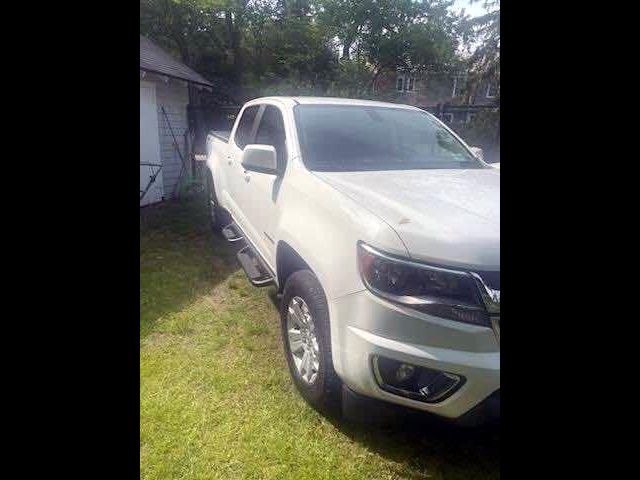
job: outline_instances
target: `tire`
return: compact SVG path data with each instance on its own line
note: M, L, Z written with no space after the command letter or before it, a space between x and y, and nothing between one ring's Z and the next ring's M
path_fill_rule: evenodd
M336 416L340 415L341 403L341 382L335 371L332 363L329 312L325 294L316 276L310 270L300 270L290 275L285 284L281 307L281 322L284 350L291 375L298 390L303 398L313 407L320 412ZM292 353L292 342L289 328L295 321L289 318L289 309L293 301L299 308L301 298L312 320L314 335L305 348L316 352L316 348L310 349L310 345L317 345L317 353L312 354L318 365L316 374L311 383L300 370ZM300 350L295 348L298 357Z
M208 215L212 231L215 233L219 233L223 227L222 223L223 219L223 212L219 205L214 186L213 179L211 172L207 169L206 177L205 198Z

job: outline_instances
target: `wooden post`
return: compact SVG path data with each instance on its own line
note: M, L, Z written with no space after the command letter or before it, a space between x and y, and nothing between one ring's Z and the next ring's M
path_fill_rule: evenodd
M184 133L184 149L185 155L189 162L191 170L192 179L195 175L195 167L192 152L191 150L192 146L191 138L190 134L190 130L187 128Z

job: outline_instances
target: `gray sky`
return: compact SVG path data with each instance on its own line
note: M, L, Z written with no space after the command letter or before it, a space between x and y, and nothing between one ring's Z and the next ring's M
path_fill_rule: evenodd
M483 7L483 1L481 0L469 5L469 0L455 0L453 7L453 11L459 12L463 7L467 14L473 17L481 15L487 12Z

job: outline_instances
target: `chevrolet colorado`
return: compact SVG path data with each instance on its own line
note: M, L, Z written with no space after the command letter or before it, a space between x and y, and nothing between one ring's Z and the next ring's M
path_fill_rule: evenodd
M344 387L358 394L456 419L499 414L500 363L500 172L487 164L450 129L426 111L411 106L360 100L302 97L269 97L252 100L243 106L231 132L211 132L207 138L207 200L212 226L229 240L243 242L237 257L250 281L257 286L274 285L281 297L281 323L284 348L292 379L303 397L318 409L339 403Z

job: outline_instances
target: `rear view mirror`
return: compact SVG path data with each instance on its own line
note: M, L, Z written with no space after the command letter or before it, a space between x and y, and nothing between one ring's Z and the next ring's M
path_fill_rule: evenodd
M474 146L470 147L469 146L470 150L475 157L482 161L484 161L483 151L482 148L478 147L472 147Z
M242 165L246 170L275 175L278 173L277 166L277 160L276 149L272 145L250 144L245 147L242 156Z

